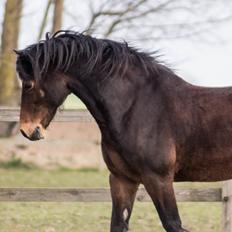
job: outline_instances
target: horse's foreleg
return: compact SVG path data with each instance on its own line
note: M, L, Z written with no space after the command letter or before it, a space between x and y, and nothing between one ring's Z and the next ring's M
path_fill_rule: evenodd
M116 176L111 174L110 177L110 182L112 201L113 206L112 211L111 228L111 232L124 232L128 231L128 226L130 217L132 210L135 197L137 191L138 185L126 179L117 177Z
M180 217L179 215L173 188L172 182L173 178L172 177L168 175L164 177L159 176L154 173L151 174L151 173L143 177L143 182L148 193L152 199L153 202L156 208L163 225L163 226L167 232L182 232L187 231L182 228Z

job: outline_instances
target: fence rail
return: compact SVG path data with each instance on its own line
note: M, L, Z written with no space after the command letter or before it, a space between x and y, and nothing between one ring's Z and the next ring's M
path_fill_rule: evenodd
M111 201L110 190L105 188L92 189L76 188L0 188L0 202L107 202ZM222 220L223 225L222 226L224 232L232 232L232 181L225 181L222 188L200 189L175 189L177 201L186 202L222 202L223 207ZM94 120L87 110L59 110L55 116L54 121L61 122L90 122ZM19 109L16 108L0 107L0 121L5 122L17 122L19 119ZM145 190L141 188L137 193L136 200L142 202L151 201Z
M87 110L83 109L70 109L68 110L58 110L53 120L53 121L58 122L91 122L93 121L93 117L91 115ZM5 122L15 122L19 121L19 118L20 112L19 108L0 107L0 121Z
M29 202L92 202L111 202L110 191L108 188L96 188L92 189L80 188L0 188L0 201ZM175 191L177 200L181 202L222 202L222 192L220 188L213 188L211 189L176 189ZM151 199L143 188L142 188L137 191L136 201L142 202L146 202L151 201Z

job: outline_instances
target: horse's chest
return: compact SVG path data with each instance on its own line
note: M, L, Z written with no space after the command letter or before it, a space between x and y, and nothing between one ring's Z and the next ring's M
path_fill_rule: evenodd
M132 167L131 166L128 160L123 157L124 156L115 150L115 149L108 145L104 143L102 143L102 151L104 160L109 170L113 173L118 175L122 175L134 180L138 181L139 177L139 176L135 169Z

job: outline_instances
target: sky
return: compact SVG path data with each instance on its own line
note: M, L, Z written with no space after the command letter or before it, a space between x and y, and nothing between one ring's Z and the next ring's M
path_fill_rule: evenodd
M159 42L155 46L145 43L136 41L127 41L133 43L137 47L146 49L147 51L152 50L159 50L162 55L162 59L170 65L175 70L177 74L190 83L203 86L219 87L224 86L232 86L232 18L231 20L215 26L215 32L221 37L216 41L203 41L189 38ZM37 37L39 25L40 25L47 0L36 0L32 1L28 0L24 0L24 5L23 16L21 24L21 30L19 43L19 47L22 48L35 42ZM63 25L63 29L76 29L82 31L86 23L84 14L87 14L86 4L83 4L83 1L76 0L65 0L67 10L72 11L75 18L75 9L79 9L83 12L83 17L80 17L76 22L65 14ZM0 0L0 18L1 24L3 19L4 0ZM48 24L46 30L50 30L51 24ZM127 38L120 38L122 39L127 40ZM51 15L48 17L51 19Z

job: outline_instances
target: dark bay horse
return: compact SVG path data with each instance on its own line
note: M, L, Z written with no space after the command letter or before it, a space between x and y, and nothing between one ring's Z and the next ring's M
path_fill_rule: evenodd
M58 107L62 104L68 94L73 93L83 101L95 119L100 129L102 137L102 150L104 159L110 171L110 183L113 206L112 213L111 232L124 232L128 230L128 226L138 185L143 184L154 203L165 230L169 232L178 232L185 231L182 227L173 190L173 181L218 181L232 178L232 88L207 88L194 86L184 81L171 70L149 55L132 48L126 43L120 43L109 40L93 38L89 36L69 31L60 31L52 36L47 35L46 39L17 52L17 71L23 83L20 122L22 134L30 140L38 140L43 138L45 130L54 116Z

